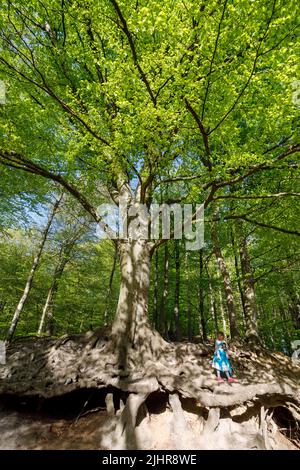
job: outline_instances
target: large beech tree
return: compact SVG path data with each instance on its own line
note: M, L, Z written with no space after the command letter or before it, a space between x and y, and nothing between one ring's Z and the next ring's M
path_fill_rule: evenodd
M98 214L97 207L101 199L98 190L100 184L117 206L121 198L130 204L141 203L150 205L166 184L173 187L181 185L182 202L202 201L209 212L210 203L219 204L232 194L227 188L236 187L234 198L256 201L256 197L291 197L297 195L289 190L274 194L270 193L268 179L295 164L296 154L300 149L298 130L296 123L297 104L293 100L293 83L296 79L297 59L296 48L298 2L291 0L194 1L144 0L132 3L124 0L88 0L84 3L74 0L54 0L48 5L36 0L4 1L0 19L0 77L6 84L6 104L1 106L0 136L0 160L3 165L35 174L59 184L79 201L86 210L106 231L110 231ZM160 349L160 338L149 326L147 312L151 255L160 241L119 239L114 241L119 252L121 275L120 297L111 335L123 361L128 347L138 349L142 356ZM261 222L241 211L237 210L227 215L297 236L299 232L293 227L282 227L267 221ZM252 186L241 185L259 173L266 174L259 196Z

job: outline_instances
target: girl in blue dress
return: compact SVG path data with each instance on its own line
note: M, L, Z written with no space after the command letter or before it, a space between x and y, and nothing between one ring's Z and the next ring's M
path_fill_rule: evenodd
M226 376L229 383L237 381L232 377L233 371L226 349L226 344L224 340L224 333L220 331L217 335L217 338L215 344L215 349L214 353L212 366L216 371L218 383L222 382L223 380L221 376L222 371Z

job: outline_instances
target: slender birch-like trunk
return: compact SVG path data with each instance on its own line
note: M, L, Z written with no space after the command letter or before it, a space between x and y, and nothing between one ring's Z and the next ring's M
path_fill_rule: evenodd
M68 262L70 261L71 253L75 243L70 243L63 247L62 248L59 258L59 261L55 269L51 285L49 289L45 304L44 305L42 314L38 330L38 335L44 334L45 330L50 337L53 333L54 325L54 305L55 299L63 273Z
M39 265L47 237L52 223L62 198L62 195L54 204L47 222L42 234L42 238L37 252L34 257L33 262L25 286L23 293L19 301L13 316L6 338L7 343L12 341L16 328L25 304L28 298L32 285L35 273Z

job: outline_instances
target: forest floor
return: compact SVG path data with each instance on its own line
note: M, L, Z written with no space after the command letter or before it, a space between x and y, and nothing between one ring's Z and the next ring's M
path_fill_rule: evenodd
M0 367L0 449L228 449L300 449L300 366L281 353L272 353L264 349L251 350L242 345L230 345L230 355L238 382L230 385L226 382L218 385L211 367L213 348L208 345L189 343L167 343L158 360L148 359L145 364L136 365L131 351L126 369L118 367L118 358L109 347L109 341L96 337L92 332L85 335L66 336L58 340L45 338L21 339L13 342L7 352L7 364Z
M57 417L31 410L7 410L0 412L0 450L55 450L81 450L108 449L105 445L101 446L106 428L107 414L105 410L99 410L95 412L89 413L78 420L75 418ZM152 411L147 423L147 434L151 433L155 437L149 446L141 444L136 447L149 450L162 449L182 449L180 442L175 442L170 431L172 427L172 412L169 408L159 412ZM251 441L246 445L242 440L242 445L239 445L238 434L240 430L238 423L235 430L231 425L232 439L224 438L223 432L227 433L227 419L222 419L218 428L211 437L211 445L201 446L193 448L218 449L258 449L257 438ZM289 435L288 430L281 431L277 429L272 435L277 450L297 450L298 448ZM194 439L201 434L201 424L194 413L184 410L184 415L189 427L193 432ZM193 449L188 444L185 449ZM252 427L250 424L251 431L252 435Z

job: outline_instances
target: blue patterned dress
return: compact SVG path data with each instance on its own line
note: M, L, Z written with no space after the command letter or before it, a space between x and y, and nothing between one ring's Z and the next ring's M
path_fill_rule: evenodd
M227 354L226 349L226 344L224 341L216 340L215 347L215 352L213 358L212 367L218 371L223 372L229 372L230 375L232 375L233 371L232 367Z

